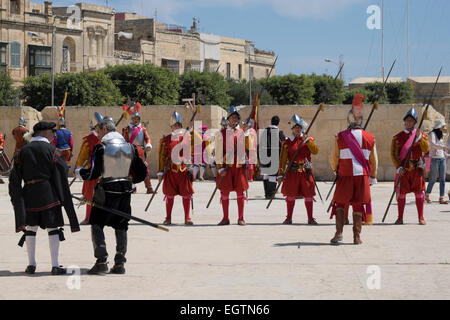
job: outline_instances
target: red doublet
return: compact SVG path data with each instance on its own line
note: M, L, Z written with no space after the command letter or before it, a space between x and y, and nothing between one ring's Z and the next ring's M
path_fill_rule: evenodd
M417 168L416 164L422 157L424 151L423 149L425 145L428 145L428 140L426 134L422 133L422 141L416 142L413 147L409 162L405 169L406 171L401 178L399 194L404 195L410 193L415 193L415 194L424 192L426 188L421 168ZM392 159L397 169L404 165L399 158L400 151L406 143L412 133L403 131L393 137L391 152Z
M283 184L281 192L286 197L295 197L312 198L316 195L315 190L315 186L313 178L313 171L309 177L304 168L305 161L311 162L311 152L309 148L306 144L303 144L298 153L294 161L294 169L292 169L286 173L285 180ZM288 161L290 161L294 155L299 145L303 142L303 138L295 138L291 137L282 142L282 151L285 147L287 151ZM309 138L312 142L315 139Z
M94 188L96 184L98 181L98 179L90 181L85 181L83 182L82 193L85 198L90 201L92 201L93 200ZM90 133L89 135L83 138L83 143L87 144L87 145L89 149L88 159L91 159L92 157L94 147L101 142L98 138L94 133ZM88 222L90 215L90 213L92 208L89 204L86 207L86 218L85 218Z
M241 194L246 191L249 187L247 176L247 169L244 164L245 160L240 159L238 160L237 153L241 150L247 151L249 146L246 146L244 131L240 128L236 129L228 129L233 130L234 136L229 135L227 138L227 129L221 129L222 144L224 153L223 164L216 164L219 170L223 168L226 169L226 174L222 179L220 175L217 176L216 181L217 185L220 179L222 180L218 188L221 192L227 193L234 192ZM234 153L233 159L234 159L233 163L227 163L227 158L231 158L231 153ZM229 145L227 150L227 141L228 145L232 143L233 138L234 148L229 147ZM228 152L229 157L225 156Z
M183 197L190 196L194 193L192 181L189 177L186 165L184 164L176 164L172 162L172 151L181 142L182 136L181 136L176 140L172 141L172 135L169 135L161 139L160 146L159 172L164 172L164 165L167 159L169 167L164 177L163 184L163 193L167 196L173 197L179 195ZM190 148L190 142L188 138L188 134L186 134L185 140L188 140L188 148ZM182 150L181 155L182 157Z
M337 137L337 143L339 156L338 165L338 179L336 185L336 190L334 195L333 202L337 204L338 207L344 207L350 204L354 205L369 204L371 201L369 176L372 174L366 171L354 158L340 132ZM374 171L372 167L374 164L370 162L370 157L374 150L375 144L375 139L373 135L360 129L351 130L363 152L370 171Z
M28 131L28 129L22 126L20 126L13 129L12 134L15 140L16 140L16 144L15 151L20 150L25 144L24 138L23 137Z

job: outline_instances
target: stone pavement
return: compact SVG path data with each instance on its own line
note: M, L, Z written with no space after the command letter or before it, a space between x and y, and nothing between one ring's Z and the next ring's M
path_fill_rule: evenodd
M212 182L196 183L194 227L185 227L180 198L176 198L172 220L174 224L167 233L153 228L132 223L129 232L129 243L125 275L87 276L86 272L95 262L90 236L90 227L82 226L82 232L71 234L67 225L65 233L66 240L60 246L60 261L65 267L74 266L80 267L81 276L50 276L51 267L47 233L42 230L37 231L37 272L35 276L26 276L23 271L27 265L26 249L16 246L21 234L15 234L13 213L6 183L0 187L0 299L227 299L249 300L259 299L450 299L450 206L438 205L438 183L432 195L433 204L427 205L425 210L426 226L419 226L413 195L408 195L404 226L395 226L397 206L393 204L385 225L380 223L393 187L392 183L379 184L373 188L375 226L363 227L361 246L353 246L352 226L344 227L344 245L332 246L328 243L335 231L334 223L325 212L328 206L318 201L315 205L315 216L320 226L308 226L303 200L297 200L293 226L280 225L285 217L285 203L281 200L274 201L270 210L266 210L267 201L263 199L262 182L252 182L245 214L246 227L237 226L237 206L234 200L230 201L231 226L216 227L222 216L218 193L209 210L205 208L214 187ZM162 223L166 215L162 194L158 193L147 214L144 209L149 198L142 183L132 198L133 214L156 223ZM116 240L113 231L107 227L106 238L112 267ZM326 195L332 184L319 182L322 195ZM71 189L76 193L80 192L82 183L76 182ZM80 222L84 217L84 207L77 209Z

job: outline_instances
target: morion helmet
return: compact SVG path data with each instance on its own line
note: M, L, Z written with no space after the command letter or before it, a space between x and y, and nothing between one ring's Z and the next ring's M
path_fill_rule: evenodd
M239 121L241 118L241 117L239 113L237 108L235 106L231 106L228 111L227 119L229 119L233 114L237 114Z
M176 124L177 123L179 123L182 127L182 119L180 114L176 111L174 111L171 117L170 122L170 126L172 126Z
M404 122L408 117L412 117L417 123L418 119L418 115L417 111L413 108L411 108L407 113L403 119Z
M296 114L295 113L292 117L290 122L288 123L292 126L290 127L293 128L297 125L299 125L302 129L306 129L308 126L308 124L300 117Z
M19 120L19 125L21 126L25 126L27 122L26 121L23 117L20 117Z

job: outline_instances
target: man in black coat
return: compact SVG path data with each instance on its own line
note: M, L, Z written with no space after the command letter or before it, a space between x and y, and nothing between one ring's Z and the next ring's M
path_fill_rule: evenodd
M115 124L110 119L106 118L98 124L101 143L96 146L93 151L93 165L90 169L77 168L75 172L78 177L83 180L93 180L101 178L95 187L93 202L107 208L115 209L124 213L131 215L131 203L132 185L144 181L147 175L147 167L139 155L136 146L126 142L122 135L116 132ZM110 273L121 274L125 273L124 265L126 261L125 255L127 250L127 233L129 220L100 209L94 205L89 218L89 224L91 224L91 233L94 250L94 255L97 260L94 266L89 270L88 274L105 274L108 270L107 262L108 254L106 248L105 236L103 230L106 225L115 229L116 243L116 254L114 259L115 263Z
M51 274L55 275L66 274L66 270L59 265L58 258L60 241L64 241L63 230L64 221L61 208L64 207L69 219L72 233L80 231L78 220L74 208L68 183L66 163L57 150L51 143L53 139L56 123L40 122L33 127L34 134L31 142L16 152L14 156L14 163L9 180L9 192L15 213L16 231L25 233L18 245L22 246L26 241L29 263L25 271L28 274L34 274L36 269L35 253L36 241L36 234L39 227L48 231L52 266ZM25 183L22 188L22 179Z
M281 142L287 139L282 130L281 131L278 127L280 120L279 116L274 116L271 120L271 126L267 127L263 132L264 138L261 139L261 143L259 147L261 173L264 178L263 182L264 184L265 198L270 200L276 190L277 184L276 180L278 171L278 164L271 161L267 163L263 163L261 160L261 151L265 157L271 158L272 156L279 159L279 155L281 151ZM276 145L272 145L271 140L271 135L273 134L278 137L278 142Z

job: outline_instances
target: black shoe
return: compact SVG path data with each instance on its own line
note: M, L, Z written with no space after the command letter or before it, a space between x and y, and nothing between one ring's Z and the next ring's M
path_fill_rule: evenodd
M110 269L110 273L117 274L125 274L125 269L123 264L115 264L111 270Z
M35 274L36 266L31 265L27 266L27 267L25 271L25 273L30 274L30 275Z
M89 275L102 275L107 273L108 271L108 269L107 262L103 262L101 263L97 262L88 272Z
M67 274L67 270L65 268L59 267L52 267L51 274L54 275L63 275Z

